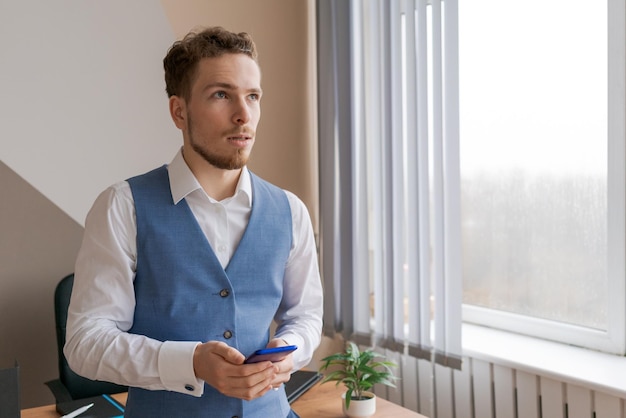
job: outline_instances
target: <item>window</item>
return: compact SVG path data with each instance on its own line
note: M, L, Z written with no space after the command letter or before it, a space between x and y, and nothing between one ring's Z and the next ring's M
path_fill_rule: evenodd
M611 352L624 354L625 313L624 224L625 155L624 150L624 59L624 5L622 1L546 0L542 2L483 0L479 2L459 2L459 20L461 184L464 320Z
M626 161L626 51L626 6L622 0L589 3L584 0L484 0L476 2L450 0L378 1L329 1L318 2L320 154L321 254L326 289L325 325L328 333L339 332L401 352L406 346L418 358L441 352L459 353L461 298L465 321L613 353L625 353L626 313Z

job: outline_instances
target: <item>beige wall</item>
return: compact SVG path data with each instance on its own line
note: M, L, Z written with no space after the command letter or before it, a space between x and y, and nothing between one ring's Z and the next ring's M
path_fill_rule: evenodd
M257 135L257 140L250 163L250 168L268 180L297 194L307 205L317 227L317 161L315 111L316 106L314 37L315 19L313 1L276 0L229 0L217 1L195 0L161 0L176 35L178 39L194 27L219 25L233 31L245 31L252 35L259 51L259 62L262 69L262 83L263 89L262 116Z
M162 76L162 59L170 44L194 26L220 25L232 30L250 32L257 42L263 74L263 113L250 166L257 174L299 195L308 207L317 226L317 202L315 124L313 1L285 0L147 0L111 0L104 2L5 0L0 8L0 32L8 36L0 37L0 87L4 93L0 106L0 303L0 368L12 366L17 359L21 367L23 408L54 402L44 382L58 377L53 312L53 290L58 281L71 271L80 242L85 214L100 190L114 182L167 162L183 141L167 116L167 103Z

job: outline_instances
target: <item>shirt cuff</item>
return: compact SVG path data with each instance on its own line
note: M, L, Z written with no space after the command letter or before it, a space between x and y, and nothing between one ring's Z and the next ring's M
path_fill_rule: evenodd
M199 342L166 341L162 345L159 351L158 360L158 368L161 381L163 385L167 390L186 394L198 397L202 396L204 389L204 381L196 377L193 366L193 356L196 348Z

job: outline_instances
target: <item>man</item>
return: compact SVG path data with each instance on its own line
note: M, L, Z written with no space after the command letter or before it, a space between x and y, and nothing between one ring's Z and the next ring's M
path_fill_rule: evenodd
M321 336L322 291L310 218L303 203L293 195L258 178L246 168L260 116L261 78L255 45L247 33L233 34L221 28L209 28L173 44L164 60L166 87L172 121L182 131L183 145L170 164L109 187L97 199L87 217L83 242L76 264L74 287L69 311L65 354L73 370L86 377L130 386L125 417L250 417L267 418L298 417L288 406L282 383L288 381L291 372L308 364ZM259 348L297 344L298 349L280 361L245 364L243 360ZM273 319L277 323L276 334L270 340L270 325Z

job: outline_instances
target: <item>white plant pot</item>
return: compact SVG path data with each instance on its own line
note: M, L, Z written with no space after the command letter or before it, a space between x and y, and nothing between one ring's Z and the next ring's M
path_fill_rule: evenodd
M351 399L348 410L345 405L345 399L346 393L342 394L342 400L341 398L343 412L347 417L354 418L365 418L370 417L374 415L376 411L376 397L374 393L370 392L362 392L366 396L370 398L362 400Z

